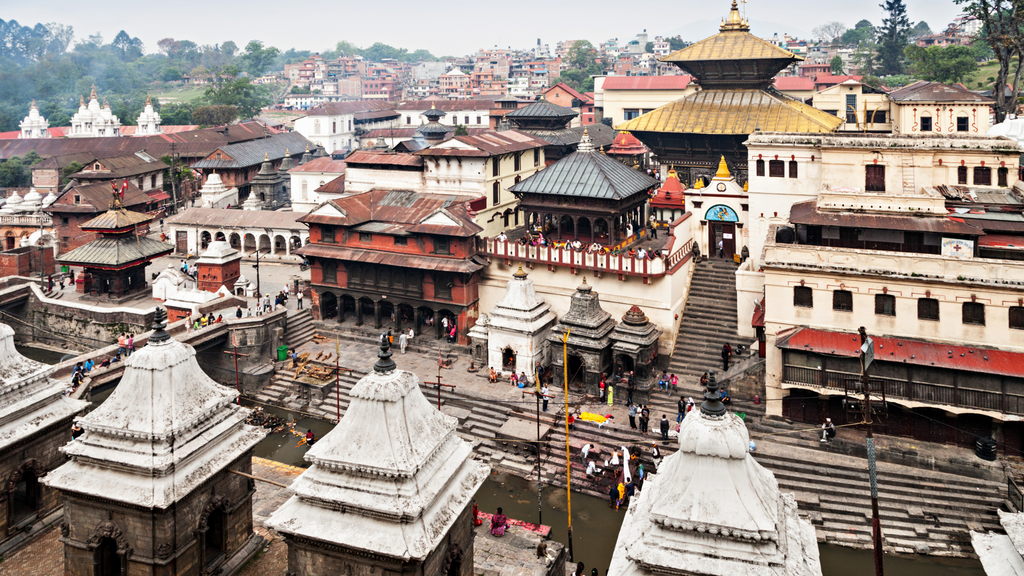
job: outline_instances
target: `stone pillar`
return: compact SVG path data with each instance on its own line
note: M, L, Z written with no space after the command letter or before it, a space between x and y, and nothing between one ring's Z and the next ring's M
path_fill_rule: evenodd
M356 320L355 325L358 326L362 326L363 324L362 301L357 299L355 302L355 316Z
M382 327L381 312L380 301L374 301L374 328L379 329Z

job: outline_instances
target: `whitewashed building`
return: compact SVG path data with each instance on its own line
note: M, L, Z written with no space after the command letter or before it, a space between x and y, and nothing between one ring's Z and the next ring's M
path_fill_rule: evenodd
M358 147L358 138L360 134L373 129L386 127L397 121L401 114L393 110L393 103L382 101L356 101L352 102L330 102L321 104L294 122L295 130L312 142L323 147L328 154L338 151L354 149Z
M485 322L477 323L486 334L487 366L494 367L504 374L519 373L534 374L538 363L547 364L547 338L557 319L550 306L537 296L533 283L521 266L508 282L506 294L491 310Z
M161 122L161 116L154 110L151 97L147 95L146 101L144 109L140 114L137 120L137 127L135 132L135 136L152 135L162 134L162 130L160 126Z
M334 159L331 155L313 159L287 171L291 181L291 202L293 211L307 213L325 201L342 197L344 190L344 176L346 172L346 161ZM325 186L340 178L341 182L333 184L331 190L338 189L336 193L328 191Z
M50 138L48 122L40 113L35 101L33 100L29 113L19 124L21 131L18 138Z
M101 107L96 92L94 85L87 105L84 98L80 99L80 107L77 113L72 117L71 130L66 136L70 138L85 137L120 137L120 120L112 114L109 104L105 100Z

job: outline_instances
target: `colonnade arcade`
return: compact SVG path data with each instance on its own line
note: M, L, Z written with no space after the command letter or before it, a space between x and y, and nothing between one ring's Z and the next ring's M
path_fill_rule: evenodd
M247 254L258 251L262 253L283 256L291 255L292 251L310 242L308 234L276 231L271 234L264 232L239 232L202 230L199 236L200 250L205 250L212 241L227 241L231 247Z
M527 224L531 232L542 231L550 240L565 241L578 240L585 243L597 243L603 245L615 245L627 238L630 230L634 236L642 227L645 220L643 203L617 214L589 214L578 211L567 212L547 211L528 211Z
M439 339L444 337L442 318L457 322L466 308L456 306L446 307L437 303L421 301L411 301L398 298L383 297L375 299L365 295L349 293L317 287L319 294L320 315L323 321L334 321L338 323L353 322L355 326L371 326L376 329L384 330L391 328L395 334L413 328L414 334ZM460 325L457 330L458 340L465 340L464 327Z

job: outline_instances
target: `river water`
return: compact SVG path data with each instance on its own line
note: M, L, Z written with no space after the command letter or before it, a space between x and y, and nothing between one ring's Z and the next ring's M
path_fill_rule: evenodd
M625 511L612 509L605 499L574 493L571 497L574 553L576 561L585 562L587 574L594 566L604 575L610 560ZM493 513L499 505L507 516L530 522L538 522L537 483L511 475L495 472L475 495L480 510ZM295 466L306 467L304 456L308 448L302 441L307 430L312 429L317 438L321 438L333 428L333 422L274 407L263 406L264 410L294 423L292 431L268 435L255 449L256 456ZM986 576L979 561L967 559L946 559L928 556L907 556L887 554L885 560L886 575L894 576ZM823 576L868 576L874 572L872 551L829 545L819 545ZM543 523L551 527L551 538L567 545L568 509L565 490L545 485L541 490ZM51 364L61 361L62 354L46 350L18 346L19 351L26 356ZM113 392L114 386L107 386L93 393L90 398L96 407Z

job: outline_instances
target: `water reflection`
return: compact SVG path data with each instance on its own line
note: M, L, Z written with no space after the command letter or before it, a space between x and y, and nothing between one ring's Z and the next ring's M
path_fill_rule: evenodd
M294 466L307 467L308 463L304 460L304 456L310 447L305 444L305 435L308 430L312 430L317 439L323 438L334 426L333 422L306 416L300 413L275 407L261 406L265 412L277 416L288 423L284 430L268 434L256 447L254 452L255 456L272 460ZM249 407L254 407L257 405L243 398L242 404Z
M78 353L70 353L31 346L19 345L16 344L16 350L23 356L30 359L50 365L54 365L71 358L78 356Z

